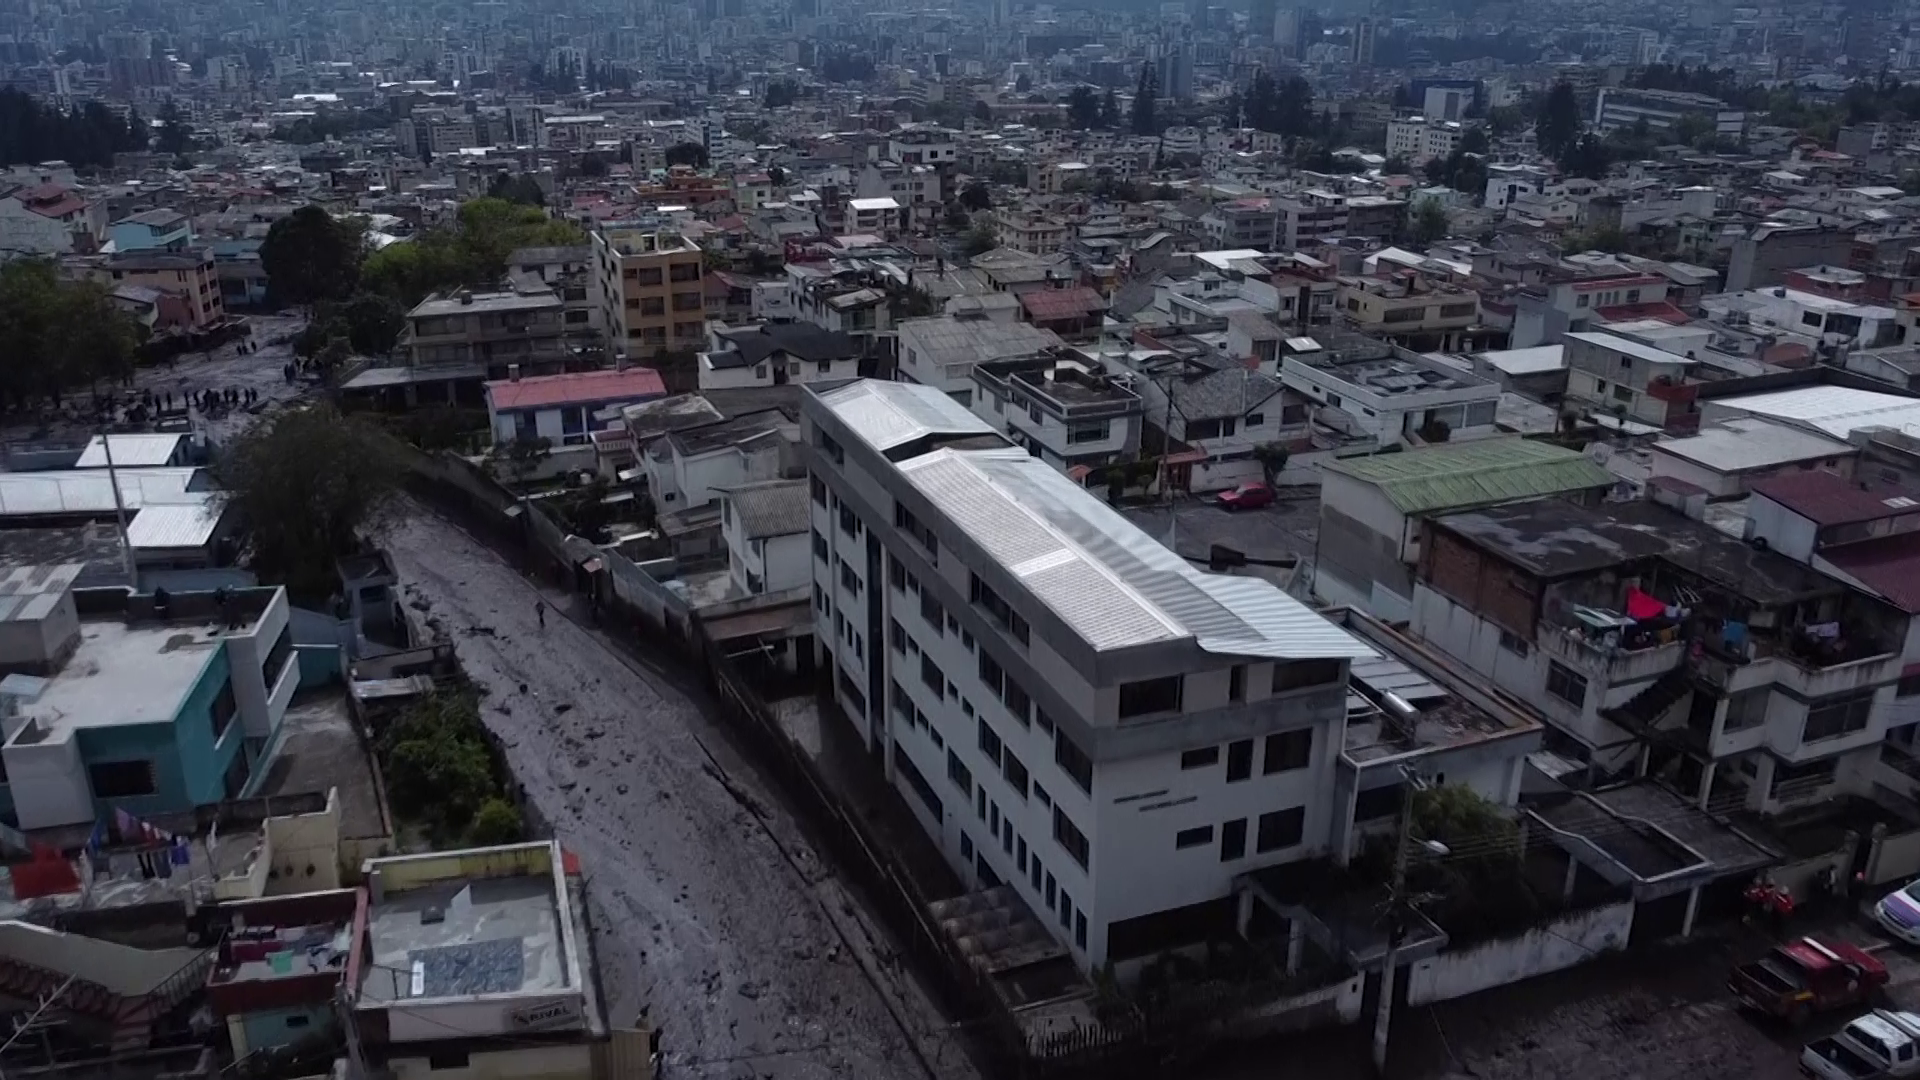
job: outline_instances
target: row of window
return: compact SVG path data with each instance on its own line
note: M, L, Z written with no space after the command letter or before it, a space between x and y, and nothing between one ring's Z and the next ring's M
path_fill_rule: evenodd
M1269 775L1306 768L1310 764L1313 744L1313 728L1304 728L1265 736L1262 775ZM1241 739L1227 744L1226 782L1231 783L1245 781L1252 776L1254 739ZM1218 764L1221 757L1220 746L1214 745L1185 751L1179 760L1182 770L1208 768Z
M1304 806L1261 814L1256 823L1255 850L1260 855L1299 845L1304 840ZM1223 822L1219 828L1219 858L1222 863L1245 857L1247 819L1241 818ZM1216 828L1210 824L1178 831L1175 838L1175 849L1181 850L1212 845Z

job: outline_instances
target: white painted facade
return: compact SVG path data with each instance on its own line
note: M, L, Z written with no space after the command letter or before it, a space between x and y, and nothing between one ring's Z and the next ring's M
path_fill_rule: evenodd
M757 481L776 479L780 476L783 436L775 430L751 441L690 454L682 453L671 439L660 439L641 456L650 491L660 513L703 506L715 500L720 489Z
M757 595L782 592L807 586L812 580L810 534L804 531L768 537L747 539L743 534L739 517L734 513L731 499L722 494L722 537L728 552L729 575L739 593L745 595Z

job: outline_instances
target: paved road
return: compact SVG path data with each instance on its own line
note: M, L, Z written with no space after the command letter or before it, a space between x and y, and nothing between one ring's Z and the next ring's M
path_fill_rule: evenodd
M410 503L381 537L399 569L410 605L453 638L466 671L485 689L484 719L506 741L513 770L563 843L584 861L610 1021L628 1023L644 1004L663 1031L673 1075L734 1078L971 1077L973 1072L944 1024L822 861L773 793L692 700L663 677L550 608L544 630L536 623L534 585L459 528Z

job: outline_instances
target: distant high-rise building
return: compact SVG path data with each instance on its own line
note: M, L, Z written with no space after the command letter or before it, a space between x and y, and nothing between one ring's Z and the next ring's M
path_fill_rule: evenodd
M1325 31L1318 12L1310 8L1297 9L1295 24L1295 33L1296 37L1294 51L1297 56L1304 59L1312 46L1321 42Z
M1352 59L1354 66L1362 68L1372 68L1374 61L1376 34L1376 25L1371 16L1363 16L1354 22L1352 33Z
M1160 96L1183 102L1194 100L1194 48L1191 42L1180 41L1167 44L1156 62Z
M993 0L992 13L992 26L1003 27L1011 24L1011 0Z
M1250 10L1249 35L1255 42L1270 42L1274 40L1278 13L1278 0L1251 0Z

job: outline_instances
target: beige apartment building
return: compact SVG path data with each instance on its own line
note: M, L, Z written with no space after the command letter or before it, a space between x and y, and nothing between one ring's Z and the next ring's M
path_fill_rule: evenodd
M662 352L700 349L705 341L702 252L697 245L675 232L604 224L592 234L593 264L607 333L614 353L647 358Z

